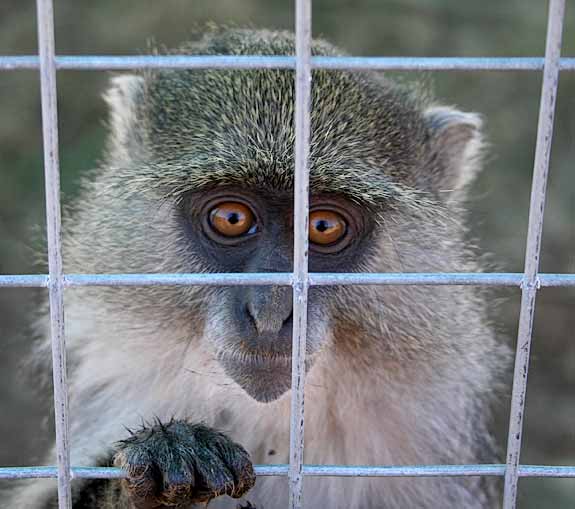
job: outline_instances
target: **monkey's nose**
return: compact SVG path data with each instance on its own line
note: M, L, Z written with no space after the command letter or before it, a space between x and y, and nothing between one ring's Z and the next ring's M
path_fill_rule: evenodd
M276 336L292 319L292 294L291 287L262 287L254 288L251 292L246 308L259 335L272 335Z

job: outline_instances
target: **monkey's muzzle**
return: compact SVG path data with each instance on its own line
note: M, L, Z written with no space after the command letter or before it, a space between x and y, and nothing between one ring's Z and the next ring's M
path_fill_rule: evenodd
M283 356L244 355L240 356L229 354L225 352L219 352L218 359L227 375L231 377L242 389L257 401L265 403L277 400L291 388L291 357Z

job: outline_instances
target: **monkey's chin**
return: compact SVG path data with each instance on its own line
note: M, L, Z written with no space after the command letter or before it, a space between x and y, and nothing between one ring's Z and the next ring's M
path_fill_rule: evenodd
M250 396L259 402L266 403L277 400L291 388L291 358L268 358L244 356L240 358L220 352L218 359L227 375L231 378Z

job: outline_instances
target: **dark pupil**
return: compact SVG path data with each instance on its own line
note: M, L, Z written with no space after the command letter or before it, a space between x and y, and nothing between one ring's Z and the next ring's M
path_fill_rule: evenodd
M234 225L238 223L240 219L239 216L239 214L234 212L229 214L227 219L230 224Z
M316 223L316 230L322 233L326 231L330 228L329 222L325 220L321 220Z

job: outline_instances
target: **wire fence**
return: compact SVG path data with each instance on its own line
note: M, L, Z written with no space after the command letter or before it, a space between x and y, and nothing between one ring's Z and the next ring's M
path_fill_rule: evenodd
M301 509L303 505L303 477L308 476L380 477L504 476L503 508L511 509L516 506L518 479L524 477L575 477L575 466L540 466L520 464L525 397L536 295L541 287L575 286L575 274L542 274L538 272L544 209L559 71L575 71L575 58L560 58L565 0L550 0L545 57L497 58L311 57L311 0L296 0L296 56L55 56L53 0L37 0L39 56L0 56L0 70L40 69L41 87L49 274L0 276L0 287L46 287L49 292L51 340L52 344L57 467L0 467L0 479L58 478L58 509L72 508L71 480L77 478L101 479L122 478L126 474L119 468L70 466L69 428L63 293L66 287L85 286L214 285L284 285L293 287L292 399L289 465L255 465L256 475L289 476L289 509ZM295 68L296 94L295 123L296 129L294 205L294 273L223 274L64 274L62 266L56 79L58 69L97 70L140 69L144 68L231 68ZM308 273L308 191L309 171L311 71L319 68L347 70L424 70L543 71L543 77L524 269L524 273L424 273L356 274ZM303 465L305 357L307 318L307 295L309 286L346 284L517 286L522 292L507 447L506 464L378 466Z

